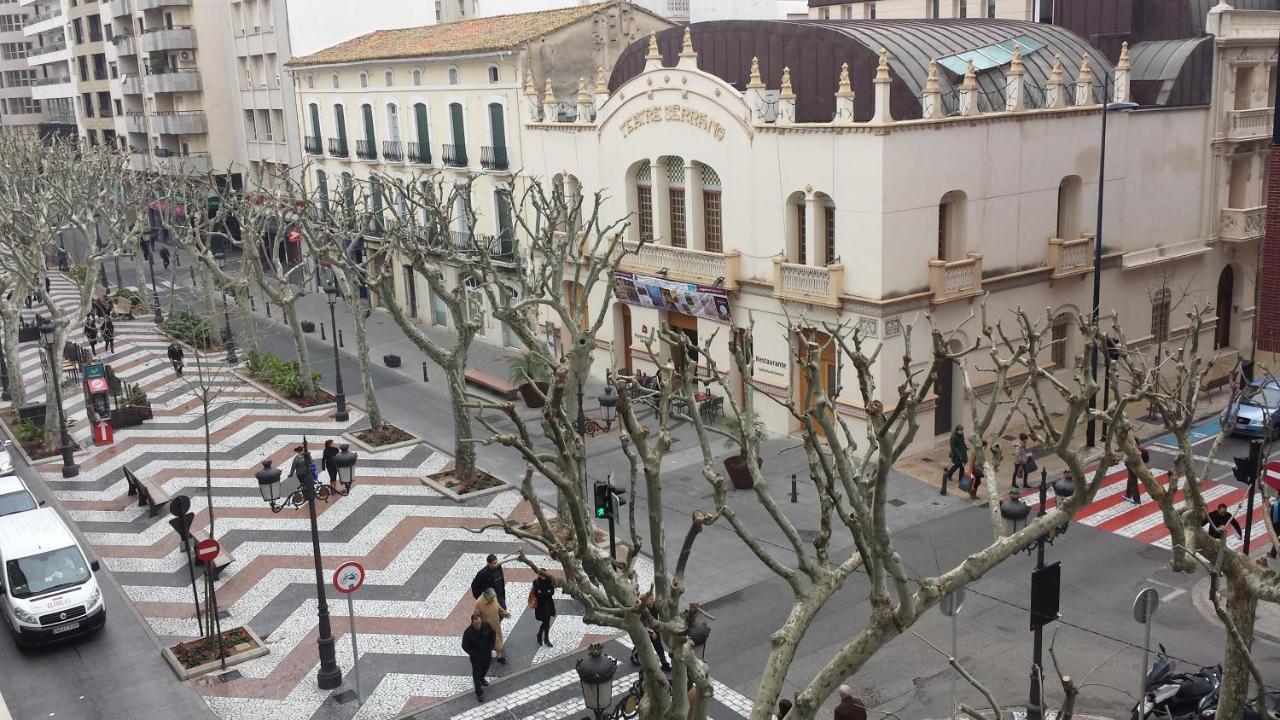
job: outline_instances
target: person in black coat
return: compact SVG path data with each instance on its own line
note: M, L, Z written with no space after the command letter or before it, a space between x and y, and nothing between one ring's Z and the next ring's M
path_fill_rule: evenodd
M475 692L477 699L484 700L483 688L490 684L484 679L491 663L491 654L494 648L496 636L493 630L486 624L482 620L479 614L472 614L470 618L470 625L464 632L462 636L462 648L468 656L470 661Z
M549 632L552 622L557 614L553 596L555 592L554 582L549 575L541 572L532 585L531 596L534 602L534 616L540 623L537 635L537 642L553 648L549 638Z
M486 590L491 588L495 591L500 607L506 611L507 605L505 591L505 579L503 570L495 555L489 554L486 560L486 566L480 569L472 581L471 590L473 597L478 599Z
M337 467L335 458L339 451L331 438L325 441L322 453L322 463L324 470L328 473L330 488L335 491L338 489L337 482Z
M181 346L175 341L169 345L167 352L167 356L171 363L176 374L181 377L183 374L183 366L184 352Z

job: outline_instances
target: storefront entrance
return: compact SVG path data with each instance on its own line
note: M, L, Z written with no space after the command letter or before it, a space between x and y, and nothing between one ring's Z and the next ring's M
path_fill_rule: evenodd
M799 349L797 356L799 362L797 368L799 376L797 402L801 404L816 402L817 398L809 398L810 378L804 366L808 364L811 351L819 353L817 360L818 374L822 384L822 389L835 404L834 394L838 386L838 369L836 349L829 336L815 330L806 330L798 337ZM815 430L820 436L825 434L821 426L817 423L815 417ZM811 406L808 410L813 411Z
M698 358L698 334L697 321L695 317L679 313L667 311L667 322L672 331L684 335L692 347L688 350L687 359L696 365Z

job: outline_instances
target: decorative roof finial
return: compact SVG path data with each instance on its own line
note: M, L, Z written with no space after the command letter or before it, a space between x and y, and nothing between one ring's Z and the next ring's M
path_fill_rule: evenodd
M780 91L779 97L782 99L794 99L795 97L792 87L789 67L784 67L782 75Z
M680 57L692 57L696 58L697 54L693 47L690 27L686 26L684 30Z
M656 35L656 31L651 33L648 46L648 51L646 55L646 60L655 59L661 60L661 54L659 50Z
M1084 54L1082 58L1079 74L1077 78L1077 82L1083 84L1085 83L1092 84L1094 80L1093 73L1089 63L1089 58L1088 54Z
M579 78L578 88L577 103L581 105L584 104L590 104L590 98L587 92L587 84L584 77Z
M605 70L602 66L597 69L595 77L595 92L598 94L607 94L608 91Z
M977 89L976 72L972 57L966 61L966 70L961 87L961 90L972 91Z
M749 80L747 86L749 88L764 88L765 86L762 80L759 67L758 57L753 57L752 60Z
M877 71L873 82L879 83L884 82L886 83L891 81L889 73L889 65L887 57L887 50L882 47L879 52L879 59L877 67Z
M924 89L924 93L940 93L941 89L938 72L937 60L931 59L929 72Z
M1121 70L1130 70L1131 66L1129 52L1129 46L1127 41L1122 43L1121 52L1117 63L1114 69Z
M1013 59L1011 62L1009 74L1014 75L1024 75L1025 71L1020 48L1016 48Z
M543 104L555 104L556 99L552 89L552 81L548 78L545 84L545 90L543 100Z
M534 84L533 76L531 70L526 71L524 90L523 91L526 96L536 96L536 90Z
M839 79L838 89L836 93L836 97L853 97L854 93L851 87L851 84L848 67L848 63L843 63L841 67L841 71Z
M1054 85L1061 85L1063 82L1063 69L1061 57L1060 55L1055 54L1054 59L1054 63L1047 84Z

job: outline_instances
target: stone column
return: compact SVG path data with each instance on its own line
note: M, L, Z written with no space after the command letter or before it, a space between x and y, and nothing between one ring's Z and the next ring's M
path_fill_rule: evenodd
M959 111L961 116L973 116L979 114L978 94L979 90L974 66L972 60L967 61L965 76L959 89Z
M702 198L703 187L701 171L702 166L687 158L684 165L685 177L685 196L686 246L691 249L705 250L705 223Z
M792 88L789 67L784 67L782 77L776 119L776 123L780 125L789 125L794 123L795 119L796 96Z
M651 161L651 178L652 208L654 240L656 244L671 245L670 220L670 205L669 184L665 159L661 157L653 157Z
M890 75L886 49L881 48L876 74L873 81L874 85L874 103L875 109L871 124L880 125L889 124L893 122L890 106L892 80Z
M763 122L762 112L763 108L763 93L765 86L760 76L758 58L752 57L751 70L744 95L744 100L749 106L752 116L752 122Z
M1089 58L1087 54L1083 56L1076 83L1075 104L1078 106L1092 106L1096 104L1093 92L1094 82L1094 78L1092 70L1089 64Z
M1020 49L1016 49L1009 71L1006 76L1006 102L1005 111L1010 112L1020 112L1025 110L1024 83L1025 69L1023 63Z
M552 88L551 80L548 78L545 84L545 91L543 97L543 122L558 122L558 114L556 108L556 98Z
M847 125L855 122L855 94L851 87L851 83L847 63L842 63L836 95L836 112L833 120L835 124Z
M1059 109L1067 106L1063 90L1063 69L1060 55L1055 55L1050 76L1046 83L1045 96L1045 108L1050 109Z
M806 251L806 264L816 266L822 266L826 263L821 262L819 252L821 245L820 235L821 229L820 224L822 207L811 186L806 186L805 204L804 208L806 229L806 236L803 240Z

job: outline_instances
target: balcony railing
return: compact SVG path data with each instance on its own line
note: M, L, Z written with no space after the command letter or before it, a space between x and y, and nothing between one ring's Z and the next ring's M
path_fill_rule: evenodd
M446 166L453 167L468 167L468 160L465 145L455 145L447 144L443 146L443 161Z
M356 139L356 154L359 159L370 160L377 160L377 155L376 146L368 141L361 139Z
M34 79L31 83L32 86L44 86L70 83L73 79L69 76L53 76L55 77L38 78Z
M1225 208L1221 210L1219 235L1222 240L1233 242L1246 242L1261 238L1264 234L1266 221L1266 206L1245 209Z
M429 145L423 145L417 142L407 142L408 159L410 163L431 164L432 160Z
M144 114L140 112L127 112L125 118L126 131L130 133L147 133L147 124Z
M1247 140L1263 138L1271 135L1274 112L1274 108L1256 108L1244 110L1228 110L1228 118L1227 137L1232 140Z
M134 34L129 33L115 35L110 39L116 48L118 55L125 56L137 55L137 45Z
M403 143L400 141L383 141L382 152L384 159L390 161L399 162L404 160Z
M157 9L174 6L190 6L193 0L136 0L136 5L138 10L143 11Z
M954 261L930 260L930 287L934 303L941 303L977 295L982 292L982 253L969 253L967 259Z
M335 157L344 158L348 157L348 146L346 138L329 138L328 143L328 151L330 156Z
M28 57L33 57L67 50L67 44L65 40L62 40L39 47L32 47L28 52Z
M323 152L321 138L317 136L306 136L304 139L304 146L306 154L317 155L321 155Z
M204 111L167 111L155 113L152 122L154 131L163 134L202 134L207 132L207 120Z
M56 7L47 12L37 15L30 16L25 20L24 25L28 27L32 25L61 16L63 14L60 7Z
M507 148L504 146L498 146L492 147L486 146L482 146L481 151L481 163L483 168L489 170L507 170L509 166L508 161Z
M142 95L142 80L137 74L125 74L121 76L121 89L123 94L128 95Z
M830 307L839 307L841 302L840 296L843 286L843 266L837 263L826 267L786 263L779 257L774 259L774 296L783 299L787 299Z
M146 89L152 93L175 92L196 92L202 89L200 71L193 69L170 69L152 72L147 75L144 81Z
M190 49L196 48L196 35L194 29L189 26L177 26L170 28L151 28L143 31L141 38L141 49L145 52L151 52Z
M1079 238L1071 240L1064 240L1060 238L1049 238L1048 265L1051 270L1051 278L1057 279L1087 272L1093 268L1093 257L1094 235L1090 233L1082 233Z
M705 285L714 285L718 282L727 290L736 289L739 272L739 256L737 252L716 253L664 245L627 243L628 254L624 257L621 264L625 269L642 274L653 275Z

